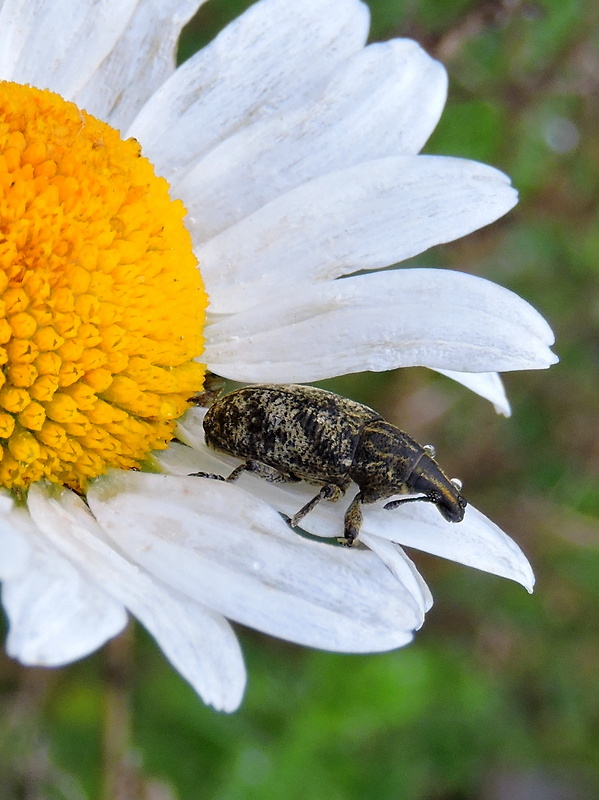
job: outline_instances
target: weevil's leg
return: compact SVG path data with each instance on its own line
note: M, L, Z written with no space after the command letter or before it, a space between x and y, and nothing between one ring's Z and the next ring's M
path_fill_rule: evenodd
M383 509L390 510L394 509L402 505L407 503L416 502L431 502L435 503L433 499L425 496L420 496L416 497L413 497L395 500L385 504Z
M348 547L352 546L357 538L362 524L363 518L361 507L363 501L361 492L358 492L350 504L346 512L344 519L344 536L338 539L339 543L343 544Z
M292 475L286 475L280 472L276 469L254 459L249 459L234 469L226 478L218 474L202 472L191 473L190 476L204 477L229 482L235 481L243 472L247 471L253 473L266 480L273 483L286 482L298 482L300 479Z
M198 472L194 473L190 473L189 476L196 477L200 477L218 480L225 481L224 477L218 474L202 472Z
M275 468L255 459L247 459L244 463L235 468L226 479L227 482L235 481L243 472L250 472L269 482L275 483L298 482L300 479L293 475L283 473Z
M290 523L293 528L322 500L337 501L345 494L346 489L334 484L327 484L321 488L318 494L307 503L291 518Z

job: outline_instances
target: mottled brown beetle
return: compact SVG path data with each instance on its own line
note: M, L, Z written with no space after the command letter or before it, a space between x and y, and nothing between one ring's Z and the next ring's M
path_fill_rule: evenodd
M271 482L296 482L301 480L322 486L318 494L300 509L289 521L294 527L323 499L335 501L344 495L353 480L360 488L345 514L343 543L351 547L358 535L362 521L361 504L385 499L395 494L416 494L420 496L391 501L383 507L391 510L404 503L422 501L434 503L447 521L461 522L467 502L461 494L459 482L450 480L435 462L433 447L420 445L408 435L386 421L375 411L364 405L318 388L291 385L253 385L236 390L213 403L204 417L205 440L208 446L216 450L246 460L225 479L232 482L244 471L252 472ZM196 472L200 476L225 480L222 476Z

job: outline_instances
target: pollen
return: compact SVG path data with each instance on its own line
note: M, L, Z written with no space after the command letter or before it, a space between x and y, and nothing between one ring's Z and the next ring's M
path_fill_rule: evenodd
M0 486L18 491L43 478L84 492L89 481L110 468L139 469L151 450L166 448L173 435L177 418L189 407L188 398L202 388L205 367L196 361L203 351L203 330L207 300L184 220L185 209L179 201L170 199L167 181L157 176L135 140L123 140L116 131L55 94L7 82L0 82Z

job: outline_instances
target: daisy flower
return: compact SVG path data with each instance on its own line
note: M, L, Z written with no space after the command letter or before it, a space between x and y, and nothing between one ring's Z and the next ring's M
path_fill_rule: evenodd
M201 389L205 369L241 382L306 382L344 373L420 365L445 373L492 401L505 414L508 409L497 371L545 368L553 362L551 330L537 312L511 292L470 275L431 269L376 271L488 224L512 208L516 195L505 176L491 167L460 159L417 155L439 118L446 94L446 71L410 40L367 45L368 11L359 0L261 0L178 69L173 58L181 28L198 6L197 0L4 0L0 10L0 355L2 362L0 397L0 579L9 628L6 650L23 664L57 666L89 654L121 631L130 612L149 630L172 663L206 702L226 711L239 706L246 672L230 619L310 647L359 652L388 650L408 643L431 603L430 592L399 544L413 546L533 586L531 569L516 544L472 507L455 526L421 502L390 512L367 508L361 538L368 547L346 550L292 533L280 513L295 513L310 490L303 486L274 486L246 475L235 485L188 476L192 471L227 471L231 464L204 447L200 409L189 409L189 397ZM305 518L305 529L323 538L340 535L343 504L323 504Z

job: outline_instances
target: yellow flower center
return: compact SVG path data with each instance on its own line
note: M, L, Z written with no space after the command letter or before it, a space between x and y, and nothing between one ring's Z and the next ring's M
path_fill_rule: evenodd
M188 407L188 398L202 387L204 367L193 360L203 351L202 329L207 301L184 221L183 203L169 199L167 181L156 176L135 140L122 141L116 131L53 93L0 81L0 485L18 490L43 477L79 490L110 466L128 469L138 466L152 449L164 449L172 437L176 420Z

